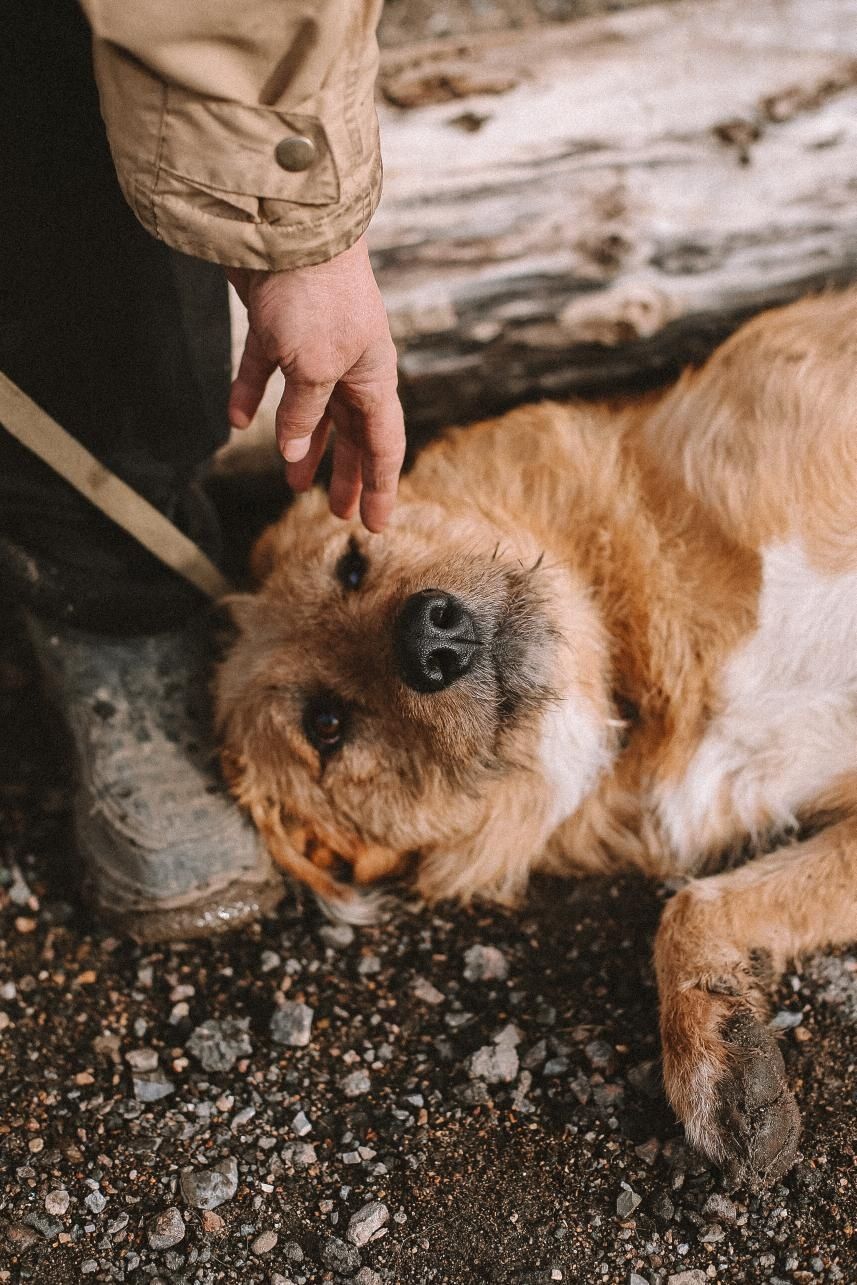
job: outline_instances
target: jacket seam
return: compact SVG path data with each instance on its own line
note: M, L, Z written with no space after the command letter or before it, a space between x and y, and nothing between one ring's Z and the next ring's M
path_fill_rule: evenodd
M156 195L158 188L162 157L165 140L168 114L168 91L167 86L164 82L160 82L161 90L161 113L159 125L159 133L155 156L154 172L150 197L153 223L155 235L161 240L157 211Z

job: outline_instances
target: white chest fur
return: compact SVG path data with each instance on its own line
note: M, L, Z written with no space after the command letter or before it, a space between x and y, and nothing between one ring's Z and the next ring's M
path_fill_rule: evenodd
M719 708L680 780L658 790L654 806L681 865L686 868L723 832L724 818L732 818L750 835L770 827L789 827L797 813L837 777L857 768L857 573L826 575L812 568L799 541L770 546L763 555L763 577L757 628L727 662L722 676Z

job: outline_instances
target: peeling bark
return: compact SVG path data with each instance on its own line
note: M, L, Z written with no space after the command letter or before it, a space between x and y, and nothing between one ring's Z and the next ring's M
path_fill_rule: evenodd
M525 32L435 43L385 54L379 83L386 194L370 229L370 245L400 351L403 394L412 430L472 418L525 398L599 390L656 381L702 355L751 311L857 276L857 0L689 0Z

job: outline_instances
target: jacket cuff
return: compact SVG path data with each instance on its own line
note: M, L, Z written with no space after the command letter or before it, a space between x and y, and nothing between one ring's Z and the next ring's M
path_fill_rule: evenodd
M132 209L149 232L183 253L229 266L262 270L290 269L326 261L350 247L367 228L381 196L381 161L371 75L363 81L363 95L324 92L302 103L299 113L226 100L202 98L181 87L166 84L114 46L96 40L94 50L103 113L119 182Z

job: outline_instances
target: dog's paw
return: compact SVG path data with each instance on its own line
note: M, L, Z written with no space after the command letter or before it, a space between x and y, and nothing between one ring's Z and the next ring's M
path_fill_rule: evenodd
M795 1100L787 1086L783 1059L775 1038L745 1004L727 1004L718 996L704 996L710 1003L700 1006L701 992L696 991L695 1017L701 1017L700 1008L708 1008L707 1031L697 1026L694 1039L688 1040L684 1047L665 1048L664 1067L666 1090L684 1125L690 1144L720 1166L726 1186L766 1187L779 1179L796 1163L800 1120Z
M800 1119L795 1100L786 1083L784 1063L778 1044L770 1032L748 1012L738 1010L725 1024L722 1037L729 1053L728 1067L716 1086L716 1121L724 1180L728 1186L771 1184L782 1177L796 1161Z

